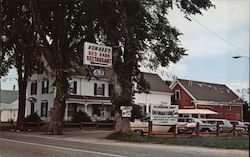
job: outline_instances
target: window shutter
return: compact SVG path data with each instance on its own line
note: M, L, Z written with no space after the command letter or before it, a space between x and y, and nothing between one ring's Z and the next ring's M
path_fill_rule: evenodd
M44 94L44 81L42 81L42 94Z
M46 110L45 117L47 117L48 113L48 102L46 102Z
M74 83L73 87L74 85L73 89L73 93L76 94L77 94L77 81L74 81Z
M94 83L94 95L97 95L97 83Z
M47 80L47 84L46 93L49 93L49 80Z
M41 103L40 116L41 118L43 115L43 103Z
M105 84L102 84L102 95L105 96Z
M114 85L110 84L109 85L109 93L108 93L110 97L112 94L114 89Z
M34 112L34 102L31 102L30 106L31 104L31 114L35 113Z

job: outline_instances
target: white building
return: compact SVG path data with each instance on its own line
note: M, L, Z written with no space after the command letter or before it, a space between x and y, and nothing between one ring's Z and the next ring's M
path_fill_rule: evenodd
M71 120L73 114L80 110L84 111L95 120L95 119L102 120L111 119L115 116L111 114L112 109L112 105L110 99L110 87L111 89L110 82L110 70L104 70L105 75L97 79L93 77L90 81L86 78L86 74L83 70L79 70L76 75L73 76L71 80L69 80L70 85L70 89L66 103L65 120ZM49 120L49 110L53 107L55 94L54 93L54 86L53 88L54 79L46 77L44 74L37 75L37 74L31 77L28 83L27 88L27 98L29 101L26 106L26 117L32 113L36 112L40 115L43 120Z
M99 73L102 74L97 78L95 77L87 78L87 73L81 69L77 69L73 75L71 80L69 80L70 86L70 90L66 104L65 116L65 120L71 120L73 115L80 110L84 111L94 120L101 120L114 119L114 109L111 102L110 97L112 89L113 91L112 78L111 80L113 74L111 69L107 68L103 68ZM35 112L45 121L49 120L49 112L53 106L54 102L55 94L53 85L54 81L53 76L49 76L45 74L34 74L28 82L27 87L27 94L26 115L27 116ZM142 94L136 93L135 96L135 103L140 105L144 107L145 113L149 113L149 108L150 104L160 104L171 105L171 91L165 83L158 75L145 73L145 79L151 84L151 88L149 94L141 93ZM43 54L44 65L48 71L52 71L53 61L46 51Z
M8 122L13 121L13 122L17 121L18 111L18 91L10 90L0 90L0 121L3 122Z
M150 108L151 104L154 105L171 105L171 95L173 95L173 94L170 89L162 79L156 74L148 73L144 73L144 77L146 81L150 83L150 88L148 93L136 93L135 96L135 103L141 106L142 106L144 115L148 115L150 112Z

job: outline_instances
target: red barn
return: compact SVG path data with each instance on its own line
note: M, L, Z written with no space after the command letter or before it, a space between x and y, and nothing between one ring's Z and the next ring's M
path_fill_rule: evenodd
M210 117L223 118L231 120L243 120L243 104L244 104L243 100L238 97L233 91L223 84L219 84L188 80L181 79L177 79L170 85L170 89L175 93L172 100L172 104L178 104L180 109L179 116L189 116L201 118L208 118Z

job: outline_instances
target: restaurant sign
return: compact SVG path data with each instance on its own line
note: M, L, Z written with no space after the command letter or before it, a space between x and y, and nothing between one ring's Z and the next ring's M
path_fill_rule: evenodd
M83 60L83 64L86 65L88 65L104 67L112 67L112 47L103 45L86 42L84 44Z

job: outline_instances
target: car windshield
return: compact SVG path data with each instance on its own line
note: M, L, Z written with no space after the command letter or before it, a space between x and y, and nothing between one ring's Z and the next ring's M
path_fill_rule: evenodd
M224 119L224 124L227 125L233 125L229 122L231 121L225 120Z
M193 119L195 123L198 123L203 124L204 122L199 119Z

